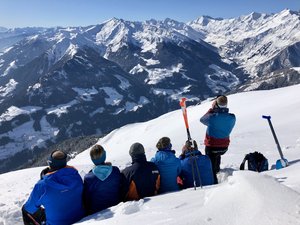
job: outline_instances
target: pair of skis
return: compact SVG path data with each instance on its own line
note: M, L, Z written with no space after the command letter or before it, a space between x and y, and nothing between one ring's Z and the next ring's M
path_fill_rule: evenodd
M186 98L182 98L180 102L180 104L182 111L185 125L187 134L187 140L192 148L194 148L194 142L191 137L189 129L189 125L188 120L186 106ZM192 158L193 156L193 162L191 163L192 167L192 171L193 179L194 188L196 191L197 184L196 186L195 169L197 172L200 185L201 189L202 187L202 183L200 175L200 173L196 159L195 155L193 153Z

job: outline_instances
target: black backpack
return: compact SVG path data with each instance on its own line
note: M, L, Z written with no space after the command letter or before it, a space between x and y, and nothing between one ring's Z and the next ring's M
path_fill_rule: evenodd
M266 171L268 170L268 161L262 153L258 152L254 152L246 155L243 161L240 166L240 170L244 170L244 166L246 161L248 161L248 170L259 172Z

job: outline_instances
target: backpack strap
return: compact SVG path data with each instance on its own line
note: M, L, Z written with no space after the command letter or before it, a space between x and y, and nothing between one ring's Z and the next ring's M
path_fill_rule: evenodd
M244 170L245 162L248 160L249 154L246 154L240 166L240 170Z

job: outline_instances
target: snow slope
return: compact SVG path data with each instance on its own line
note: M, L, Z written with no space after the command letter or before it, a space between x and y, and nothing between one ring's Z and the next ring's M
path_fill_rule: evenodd
M139 201L122 203L83 219L79 224L181 224L238 225L242 224L271 225L293 225L300 224L300 178L298 174L300 169L300 122L299 118L300 108L300 101L298 97L300 92L300 85L268 91L260 91L241 93L229 96L229 109L237 115L237 123L231 135L231 145L229 151L222 157L221 172L219 176L220 184L206 187L197 190L189 189L181 191L143 199ZM178 155L182 146L186 139L186 135L181 110L176 110L148 122L131 124L115 130L99 141L107 151L107 160L120 167L121 169L130 164L130 158L128 154L129 147L133 142L140 141L145 147L148 160L156 153L155 145L158 139L163 136L169 136ZM41 168L33 168L0 175L0 225L21 224L21 216L20 209L38 178ZM273 124L285 156L290 161L290 166L280 170L271 170L259 174L248 171L239 171L239 166L245 154L254 151L261 151L269 160L270 167L280 158L267 122L260 117L264 114L271 115ZM207 100L200 105L188 107L188 113L191 133L193 138L198 141L201 152L204 148L202 142L205 132L205 127L199 123L199 117L207 111L210 106L211 102ZM83 176L92 166L89 156L89 152L85 151L68 163L77 167Z

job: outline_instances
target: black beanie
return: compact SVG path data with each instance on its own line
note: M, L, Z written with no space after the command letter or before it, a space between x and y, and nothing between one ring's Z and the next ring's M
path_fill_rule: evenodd
M131 145L129 152L130 156L133 157L137 155L144 155L145 153L145 151L143 145L139 143L135 143Z
M50 168L50 169L55 170L57 170L65 167L67 163L67 154L65 152L58 150L54 150L56 151L53 151L47 161Z

